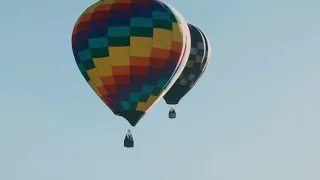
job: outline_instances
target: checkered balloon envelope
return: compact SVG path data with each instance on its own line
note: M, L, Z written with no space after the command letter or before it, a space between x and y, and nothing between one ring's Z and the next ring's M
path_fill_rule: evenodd
M204 73L209 62L210 61L211 51L210 43L206 35L198 28L192 24L188 24L191 36L191 47L190 54L188 54L188 58L187 63L183 70L182 74L178 78L178 79L174 84L164 96L164 98L167 104L174 105L178 104L181 99L190 91L201 77L203 73Z
M172 7L166 3L155 0L105 0L95 3L84 11L79 18L74 27L72 35L72 47L76 63L81 73L87 82L104 103L111 109L114 114L124 117L134 127L145 114L170 88L177 80L186 65L191 66L202 66L195 58L193 65L187 63L191 47L191 41L189 28L183 17ZM180 84L186 84L190 81L194 82L197 78L198 74L196 72L187 74L188 82L179 81Z

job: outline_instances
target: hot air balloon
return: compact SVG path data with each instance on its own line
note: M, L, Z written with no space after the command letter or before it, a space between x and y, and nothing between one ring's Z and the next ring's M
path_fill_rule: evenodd
M188 24L191 36L191 49L186 66L184 68L182 73L174 84L169 90L163 97L168 105L174 105L178 104L181 99L188 93L197 82L200 78L204 72L210 60L211 54L211 50L209 41L206 35L198 28L193 25ZM176 114L175 109L171 107L169 114L170 119L176 118Z
M122 116L134 127L147 112L166 92L173 84L182 72L183 69L186 64L191 45L190 33L187 24L182 16L171 6L157 0L104 0L96 3L86 9L78 19L74 27L72 35L72 47L75 60L80 71L87 82L104 103L108 106L115 115ZM133 140L131 145L125 145L125 147L133 147ZM129 128L128 134L131 135Z

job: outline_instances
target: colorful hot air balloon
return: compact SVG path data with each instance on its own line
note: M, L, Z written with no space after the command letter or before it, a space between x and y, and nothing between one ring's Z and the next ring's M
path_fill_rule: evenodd
M188 24L191 36L191 50L189 56L188 54L188 59L187 64L184 68L182 73L174 84L169 90L163 97L165 99L166 103L170 105L174 105L178 104L181 99L188 93L200 78L204 72L210 60L211 54L211 49L209 41L205 34L198 28L190 24ZM175 110L171 107L169 114L169 118L176 118Z
M74 26L72 37L72 47L75 59L79 69L82 74L91 87L106 105L112 110L114 114L124 117L134 127L145 114L165 93L173 84L179 76L186 64L191 44L190 33L187 24L181 15L172 7L162 2L155 0L104 0L96 3L84 11Z

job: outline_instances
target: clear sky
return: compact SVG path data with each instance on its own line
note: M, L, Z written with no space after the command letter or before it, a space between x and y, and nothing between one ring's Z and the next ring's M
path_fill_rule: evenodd
M87 84L79 72L73 57L71 46L71 35L73 26L78 17L94 0L57 0L47 1L33 0L25 1L12 0L1 2L0 19L1 23L0 32L1 65L0 76L1 87L0 106L0 180L121 180L125 179L138 180L320 180L320 152L320 48L320 0L268 0L264 1L250 0L198 0L194 1L178 0L166 0L183 15L188 22L201 28L209 37L213 51L211 63L200 81L181 102L177 108L177 119L171 120L167 118L169 108L162 99L132 130L137 146L132 149L123 148L123 139L130 124L123 119L115 116L98 98Z

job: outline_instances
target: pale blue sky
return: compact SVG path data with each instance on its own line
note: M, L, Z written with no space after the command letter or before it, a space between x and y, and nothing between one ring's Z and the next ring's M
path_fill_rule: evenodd
M46 1L34 0L25 1L12 0L1 2L0 19L2 23L0 30L1 67L0 74L1 89L0 106L0 180L121 180L125 179L138 180L320 180L320 94L320 23L320 0L268 0L264 1L250 0L226 0L222 1L206 0L187 1L183 0L166 0L184 16L187 21L201 28L208 36L211 42L213 53L211 62L203 77L189 94L181 102L177 108L178 118L172 121L167 118L168 107L164 101L159 102L140 122L133 132L137 147L130 149L123 148L123 139L129 125L125 120L115 116L98 98L84 80L75 64L71 48L71 36L73 25L82 11L96 1L92 0L67 1L63 0Z

